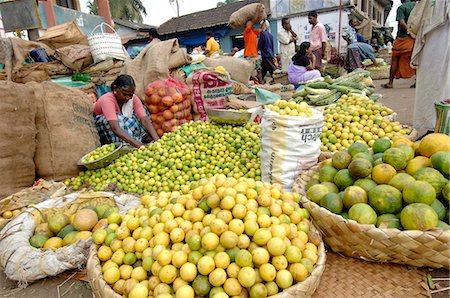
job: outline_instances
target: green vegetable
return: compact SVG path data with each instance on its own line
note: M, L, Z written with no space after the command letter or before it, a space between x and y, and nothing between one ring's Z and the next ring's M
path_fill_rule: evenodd
M330 84L326 82L311 82L313 83L309 83L304 86L307 87L317 89L328 89L330 86Z
M335 102L340 98L342 94L339 92L337 92L323 99L316 101L315 104L317 106L327 105L331 104Z
M343 94L346 94L350 92L351 90L351 88L345 86L337 85L330 85L330 89L332 89L333 91L333 89L337 90Z
M316 95L322 95L327 94L331 91L328 89L319 89L307 87L303 88L306 90L307 94Z
M311 102L314 105L316 105L316 102L321 102L332 95L333 95L339 92L336 90L332 90L327 93L327 94L309 95L307 97Z
M350 87L356 89L362 90L367 87L364 83L359 82L349 81L346 80L339 83L338 85Z
M303 97L307 95L307 93L305 89L304 88L294 94L292 97L295 98L300 96Z

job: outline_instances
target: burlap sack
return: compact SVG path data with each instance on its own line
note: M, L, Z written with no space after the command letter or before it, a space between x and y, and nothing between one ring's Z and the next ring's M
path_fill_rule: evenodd
M23 67L24 62L28 56L28 51L41 47L45 49L46 53L50 56L54 55L54 51L49 47L43 43L30 41L18 38L0 38L0 63L5 64L5 69L8 81L10 80L13 72Z
M169 78L169 73L171 68L177 68L185 65L191 63L191 58L184 50L180 48L177 39L172 39L164 41L156 42L151 44L142 50L140 54L133 60L126 61L121 74L127 74L133 77L136 84L136 89L135 94L139 96L141 99L144 98L144 88L150 83L156 80L160 79L164 80Z
M260 10L258 16L258 18L253 21L258 22L267 18L267 15L266 10L264 5L257 3L252 3L254 4L250 4L243 7L231 14L229 21L230 28L237 29L245 26L247 21L252 19L255 15L257 9L259 8Z
M50 77L45 66L41 63L35 63L31 64L25 65L24 66L17 70L13 72L12 77L12 81L16 82L17 83L40 82L50 80Z
M87 38L80 30L75 21L71 21L52 27L48 28L44 35L37 40L47 45L53 49L58 49L66 46L73 45L88 45Z
M62 180L76 175L80 172L76 162L84 155L93 150L100 145L99 138L93 119L93 105L85 93L74 88L61 86L52 82L45 82L41 84L31 84L35 89L37 109L36 117L37 139L37 144L35 158L35 162L38 175L47 180Z
M9 195L33 184L35 177L35 166L33 160L35 152L35 139L36 133L35 120L36 108L34 98L33 90L27 86L3 80L0 84L0 93L2 97L0 101L0 200Z
M72 70L70 69L66 66L60 61L51 61L53 62L49 62L43 63L43 64L49 76L65 75L69 75L72 74Z
M59 60L65 65L71 69L77 72L93 63L93 60L91 52L90 47L86 45L70 45L65 47L57 49L56 54Z
M214 67L220 66L224 67L229 73L232 79L236 81L240 82L246 85L248 85L251 74L253 70L253 64L244 59L240 58L236 58L228 56L222 56L215 58L206 58L203 62L207 67L211 67L216 68Z

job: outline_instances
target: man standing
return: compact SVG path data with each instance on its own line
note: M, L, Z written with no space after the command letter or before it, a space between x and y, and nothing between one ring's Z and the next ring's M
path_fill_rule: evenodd
M278 33L278 38L280 45L279 49L280 53L281 62L282 70L283 72L287 72L288 67L292 62L291 58L295 53L295 46L297 39L297 35L292 29L289 18L282 18L282 26L283 30Z
M219 43L214 39L214 36L212 32L211 31L207 31L209 32L206 32L206 40L207 38L205 54L208 57L215 56L219 55L220 47Z
M412 78L415 74L415 70L410 65L410 61L414 45L414 40L408 33L408 28L407 23L409 16L416 3L409 0L401 0L402 5L398 7L396 19L398 22L398 28L397 37L394 41L392 51L392 55L390 72L389 83L380 85L384 88L393 88L393 84L394 78ZM414 87L414 85L410 87Z
M311 49L313 53L316 57L316 63L315 68L321 71L322 65L322 59L324 56L326 49L327 42L328 40L326 30L323 24L317 21L318 15L316 11L312 11L308 13L308 21L312 26L310 34L310 39Z
M258 18L261 7L261 3L255 11L255 15L252 19L247 21L246 26L243 33L244 45L244 57L253 64L254 70L251 75L255 80L261 81L260 74L260 62L258 59L258 37L262 31L258 29L254 29L254 21Z
M274 61L275 57L274 52L273 36L269 30L269 21L265 20L261 22L261 29L262 31L259 37L258 46L261 53L262 60L261 67L262 69L261 74L262 82L264 81L264 77L265 77L268 71L273 81L273 73L276 69Z

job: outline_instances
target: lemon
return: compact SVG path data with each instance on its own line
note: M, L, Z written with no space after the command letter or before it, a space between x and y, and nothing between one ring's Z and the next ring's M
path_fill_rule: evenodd
M119 269L114 267L110 267L104 272L103 277L106 282L111 285L118 281L120 278L120 271Z

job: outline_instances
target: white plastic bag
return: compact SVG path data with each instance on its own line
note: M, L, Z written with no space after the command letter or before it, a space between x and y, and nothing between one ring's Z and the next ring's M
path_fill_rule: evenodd
M19 286L25 286L30 282L50 276L54 276L64 271L81 267L86 264L88 254L92 239L84 240L80 240L76 243L62 247L54 251L49 249L45 250L32 247L29 243L29 240L33 235L36 223L31 214L34 209L60 208L73 203L79 198L80 193L72 193L65 196L47 200L31 208L17 216L0 231L0 263L6 276L12 280L19 281ZM128 209L140 206L140 199L131 195L123 195L117 196L113 193L104 192L105 197L112 197L121 213L125 213Z
M309 118L281 115L266 108L262 116L261 128L261 160L262 182L277 183L282 185L284 191L291 191L294 182L300 171L310 168L316 164L320 153L320 135L322 131L323 123L323 113L313 109L313 116Z

